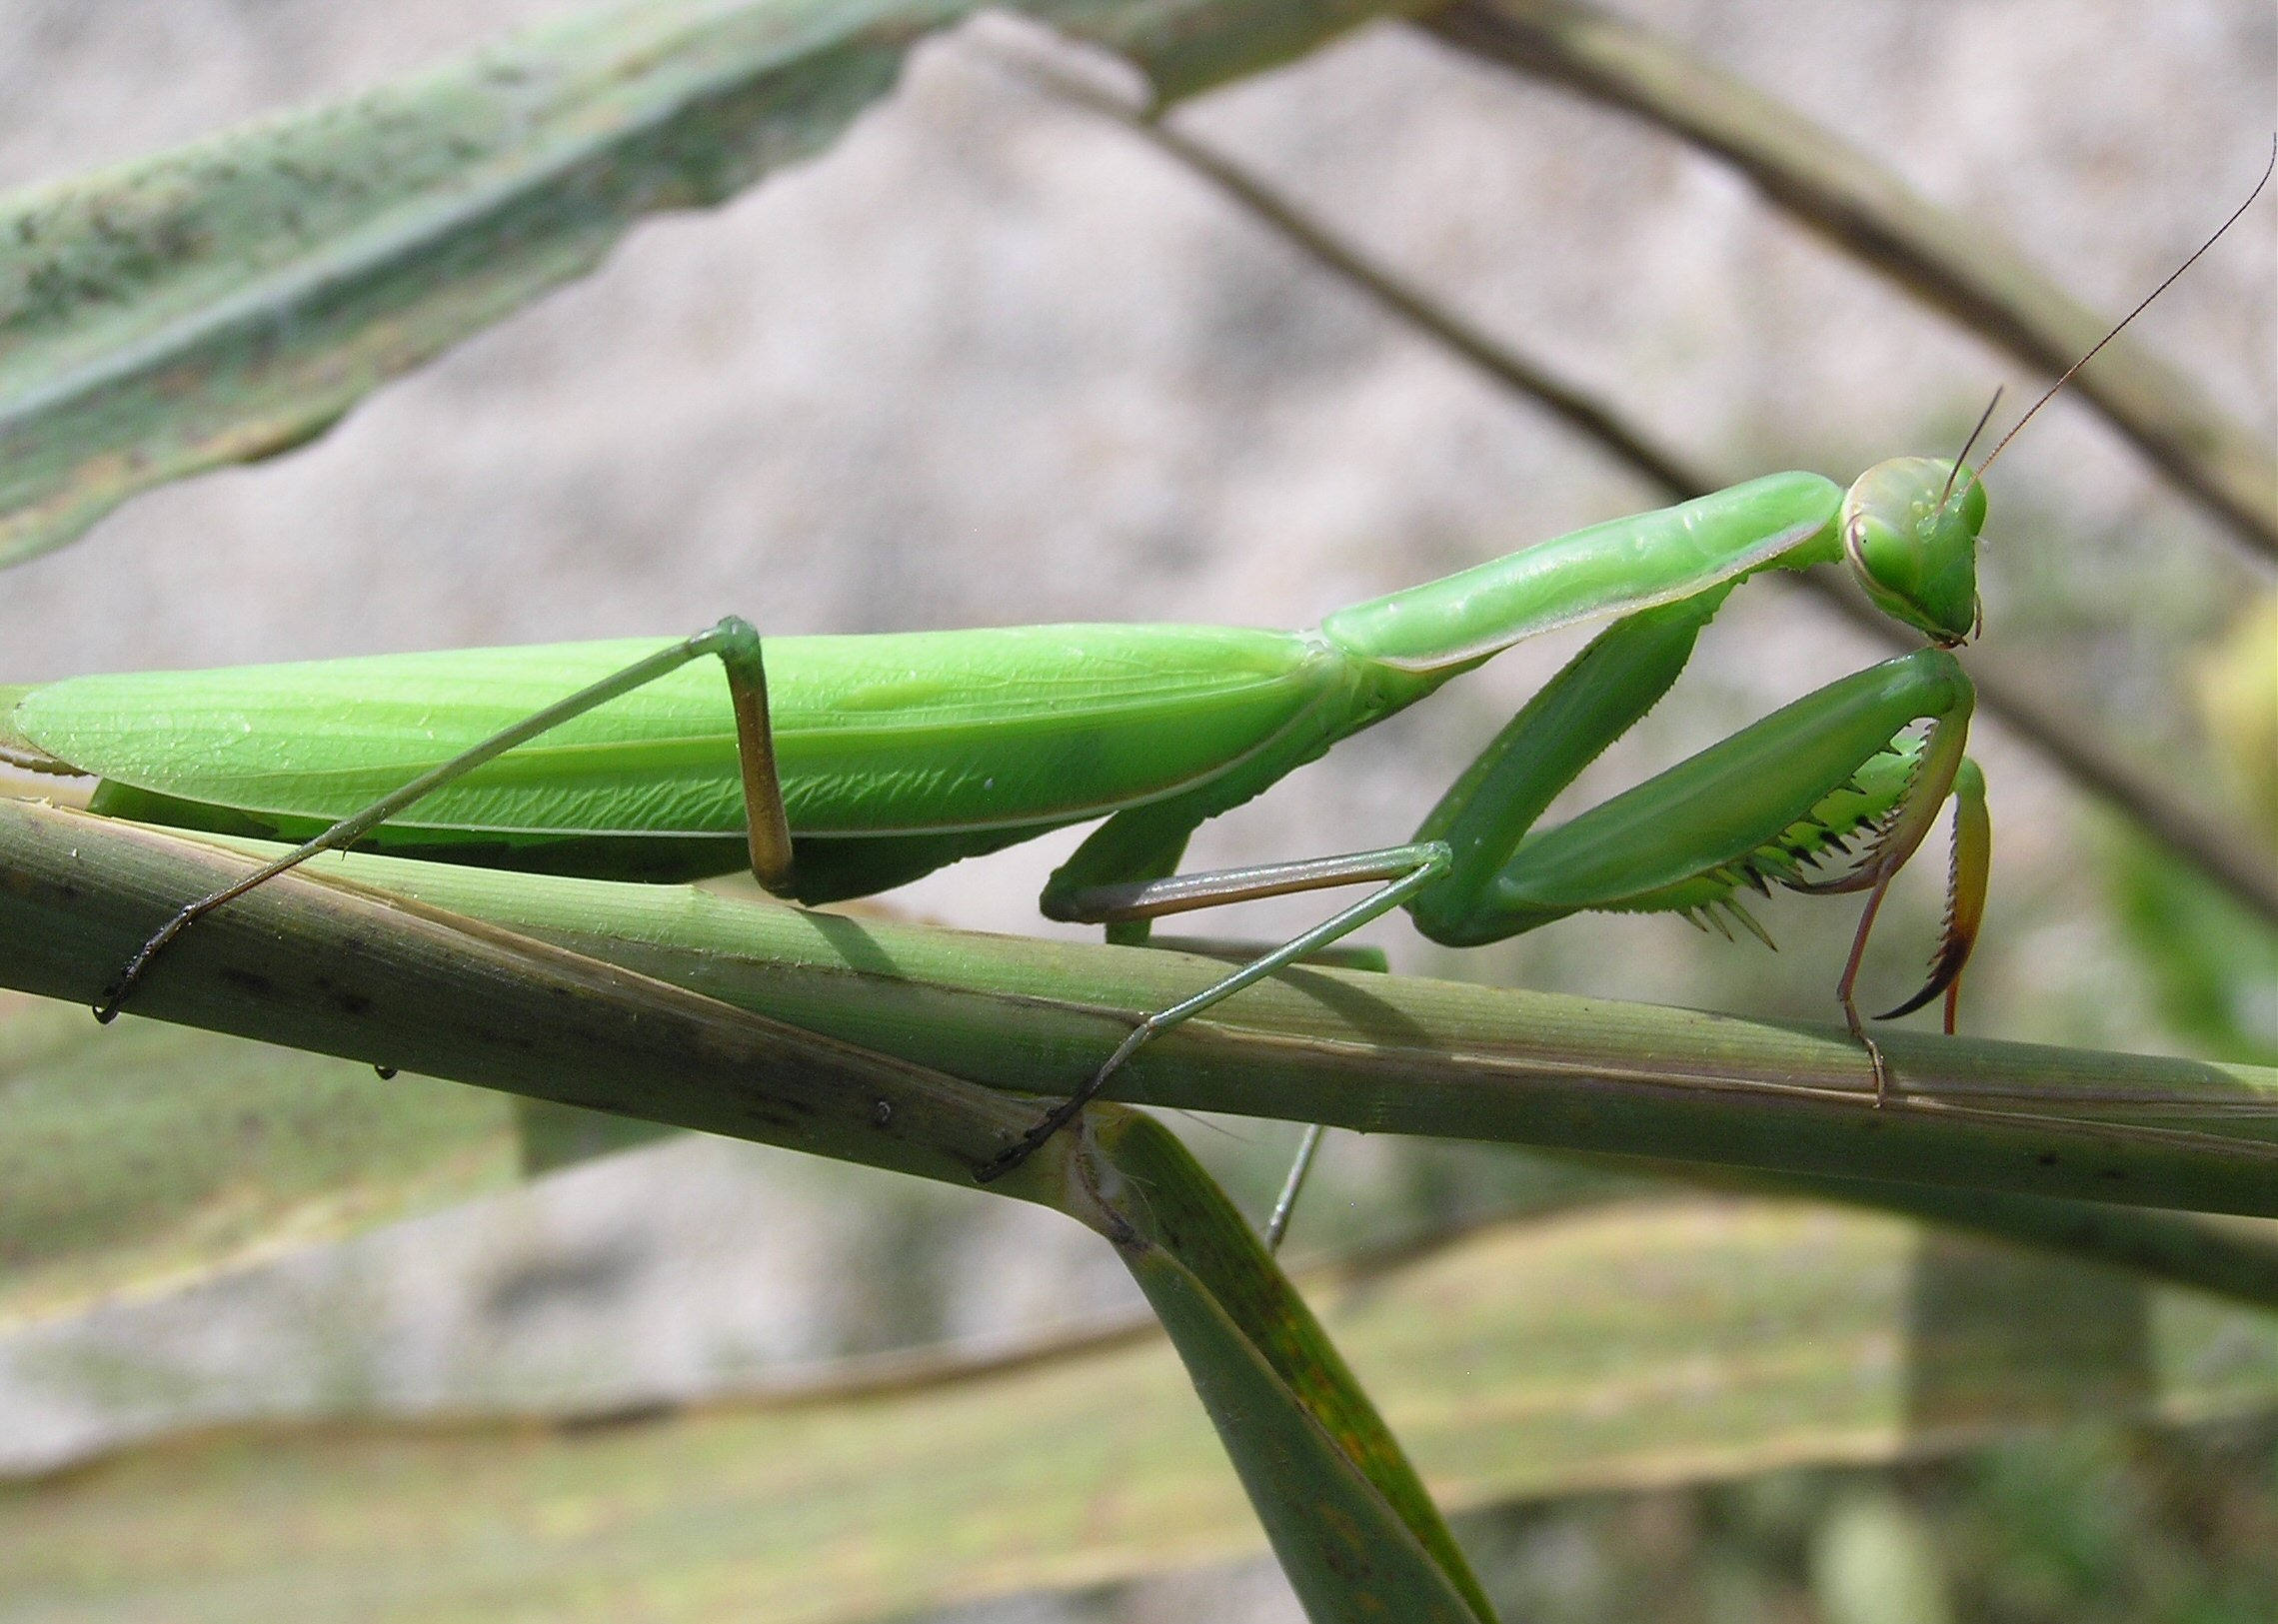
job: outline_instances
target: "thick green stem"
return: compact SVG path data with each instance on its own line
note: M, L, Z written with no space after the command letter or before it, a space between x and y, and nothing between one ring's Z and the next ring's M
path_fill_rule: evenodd
M1792 1171L2262 1215L2278 1214L2278 1077L2268 1068L1899 1033L1884 1038L1896 1086L1878 1109L1865 1059L1839 1029L1443 982L1308 969L1275 976L1143 1049L1113 1090L1127 1100L1348 1126ZM1183 954L979 935L735 901L688 889L506 874L353 856L321 867L620 963L806 1029L1002 1088L1063 1094L1091 1072L1134 1021L1214 979L1221 965ZM500 967L461 968L437 943L445 926L291 876L212 919L152 971L141 1012L689 1126L750 1133L721 1119L742 1085L671 1024L643 1031L642 1001L587 972L577 994L534 994ZM152 923L249 859L179 836L22 803L0 803L0 984L89 1002ZM1035 1107L974 1091L959 1108L977 1113L927 1129L967 1156ZM831 1133L806 1146L874 1161L868 1099L851 1111L826 1081L806 1084ZM544 1014L558 1002L607 1037L561 1044ZM415 937L414 980L389 952L398 926ZM951 1172L941 1151L918 1171Z
M1037 1117L1035 1104L891 1055L794 1028L704 995L485 923L296 871L264 884L185 931L136 990L143 1013L422 1070L543 1099L644 1117L966 1184ZM1160 1126L1112 1104L1086 1112L1003 1180L1002 1190L1075 1215L1112 1241L1160 1314L1285 1565L1315 1617L1338 1622L1397 1616L1475 1624L1491 1615L1418 1479L1307 1311L1232 1207ZM0 801L0 979L40 993L82 998L170 894L207 889L249 864L239 853L82 813Z

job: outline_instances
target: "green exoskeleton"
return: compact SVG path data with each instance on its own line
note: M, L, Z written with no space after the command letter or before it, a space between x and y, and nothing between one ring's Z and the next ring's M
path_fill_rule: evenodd
M1774 474L1680 506L1605 523L1330 616L1312 633L1114 624L766 641L735 619L688 640L481 650L203 672L79 678L0 694L0 749L17 765L97 777L96 810L175 825L307 840L243 884L188 905L126 967L100 1013L114 1011L165 943L201 913L321 848L357 843L414 855L621 877L690 877L748 865L771 892L810 904L861 895L1076 821L1107 818L1047 884L1043 911L1137 940L1159 914L1316 886L1374 882L1370 895L1173 1008L1153 1014L1005 1160L1009 1166L1068 1118L1146 1038L1398 904L1432 940L1461 945L1495 940L1585 909L1669 910L1748 924L1743 887L1871 891L1837 996L1863 1042L1853 985L1875 905L1951 796L1958 808L1951 904L1930 981L1906 1009L1955 986L1981 914L1989 843L1981 779L1963 755L1973 691L1951 653L1976 627L1975 547L1986 509L1982 485L1953 462L1913 458L1878 465L1846 491L1812 473ZM1512 720L1401 847L1216 873L1174 874L1191 830L1522 639L1592 618L1612 623ZM1534 828L1550 799L1666 692L1724 598L1757 571L1846 565L1876 602L1932 645L1835 682L1562 825ZM1864 841L1853 862L1829 878L1820 865ZM717 655L729 681L691 663ZM1887 1076L1868 1042L1878 1098Z

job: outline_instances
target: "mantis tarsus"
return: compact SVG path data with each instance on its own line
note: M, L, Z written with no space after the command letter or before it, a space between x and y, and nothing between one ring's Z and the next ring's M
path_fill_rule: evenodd
M1975 548L1987 507L1980 477L1954 458L1879 463L1845 491L1815 474L1775 474L1682 505L1593 527L1330 616L1311 634L1200 627L1095 626L769 641L735 618L677 644L611 643L445 653L201 673L84 678L0 694L0 756L20 766L97 777L96 810L184 826L308 838L295 852L175 914L125 968L98 1013L113 1013L160 950L196 917L319 850L357 842L430 857L616 876L687 877L748 865L771 892L809 903L867 894L1066 824L1107 816L1044 890L1048 916L1109 924L1112 939L1141 940L1154 916L1258 896L1369 881L1370 895L1137 1027L1086 1083L1000 1158L1009 1168L1069 1119L1147 1038L1398 905L1429 938L1457 946L1496 940L1589 908L1722 915L1754 930L1740 887L1870 892L1837 992L1882 1099L1888 1076L1853 999L1861 955L1882 896L1951 796L1958 807L1946 925L1925 986L1891 1015L1955 993L1981 917L1991 842L1981 776L1964 755L1973 690L1950 652L1976 632ZM1613 622L1511 721L1400 847L1212 873L1173 873L1193 828L1517 641L1579 621ZM1879 608L1933 644L1832 683L1560 826L1532 829L1548 802L1665 693L1724 598L1753 573L1842 561ZM1867 848L1831 879L1811 871L1859 838ZM720 657L726 689L690 665Z

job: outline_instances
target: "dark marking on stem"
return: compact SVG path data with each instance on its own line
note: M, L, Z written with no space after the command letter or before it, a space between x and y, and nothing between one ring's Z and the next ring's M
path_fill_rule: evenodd
M748 1105L741 1115L745 1121L785 1131L792 1131L802 1125L796 1116Z
M483 1044L494 1045L525 1054L538 1053L540 1039L539 1034L514 1028L501 1028L484 1025L469 1027L469 1036Z
M554 1424L558 1434L571 1437L657 1423L672 1418L681 1412L682 1405L668 1400L651 1400L632 1403L588 1414L563 1417Z

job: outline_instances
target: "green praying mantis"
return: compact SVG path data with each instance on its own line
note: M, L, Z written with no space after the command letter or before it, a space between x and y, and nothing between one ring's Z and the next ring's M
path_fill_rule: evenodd
M0 747L17 766L95 777L96 811L179 826L304 839L295 851L178 913L127 966L99 1012L113 1013L170 940L200 915L318 850L357 842L404 854L619 877L683 878L748 866L771 892L809 904L863 895L1077 820L1107 818L1049 881L1041 905L1052 918L1106 923L1129 940L1163 913L1318 886L1374 883L1361 900L1140 1024L1087 1082L1007 1153L1008 1166L1066 1121L1144 1040L1403 903L1426 936L1456 945L1491 941L1591 907L1748 917L1740 888L1871 889L1869 911L1952 794L1962 809L1950 923L1922 1001L1955 982L1980 913L1988 848L1981 778L1963 759L1972 689L1951 653L1978 622L1973 553L1986 510L1983 487L1952 462L1907 458L1873 468L1847 492L1813 473L1774 474L1680 506L1606 523L1330 616L1312 633L1176 626L1051 626L908 635L766 639L735 619L686 640L461 651L207 672L84 677L0 695ZM1402 846L1200 875L1173 872L1193 828L1518 641L1580 620L1613 622L1516 716ZM1721 602L1755 572L1846 562L1877 601L1934 645L1833 683L1555 829L1532 828L1552 797L1668 690ZM1864 837L1860 859L1833 879L1813 867ZM1855 952L1838 993L1857 1031Z
M1067 1123L1149 1038L1398 906L1429 939L1456 946L1494 941L1584 910L1669 911L1756 928L1741 889L1868 893L1836 994L1882 1100L1890 1078L1853 995L1881 898L1951 799L1956 809L1946 921L1925 983L1892 1017L1945 994L1946 1030L1984 908L1991 841L1982 775L1965 755L1974 691L1952 652L1980 628L1975 556L1987 509L1982 477L2038 405L1972 471L1959 456L1884 461L1844 489L1813 473L1773 474L1670 508L1600 524L1331 615L1310 633L1185 626L1039 626L925 634L767 639L735 617L689 639L461 651L213 671L80 678L0 693L0 761L96 779L95 811L174 826L301 840L294 850L175 913L126 964L96 1012L109 1019L171 941L201 916L321 850L357 844L414 856L621 878L684 879L747 866L772 894L809 904L862 896L1075 822L1106 819L1047 882L1042 911L1139 942L1156 916L1262 896L1366 882L1369 894L1137 1026L1094 1072L982 1174L1006 1171ZM1175 872L1191 831L1294 770L1522 640L1593 620L1611 622L1492 741L1401 846L1205 873ZM1846 566L1872 602L1928 645L1834 682L1559 825L1535 827L1553 798L1657 702L1687 664L1698 634L1734 590L1759 572ZM1277 1239L1297 1173L1269 1230Z

